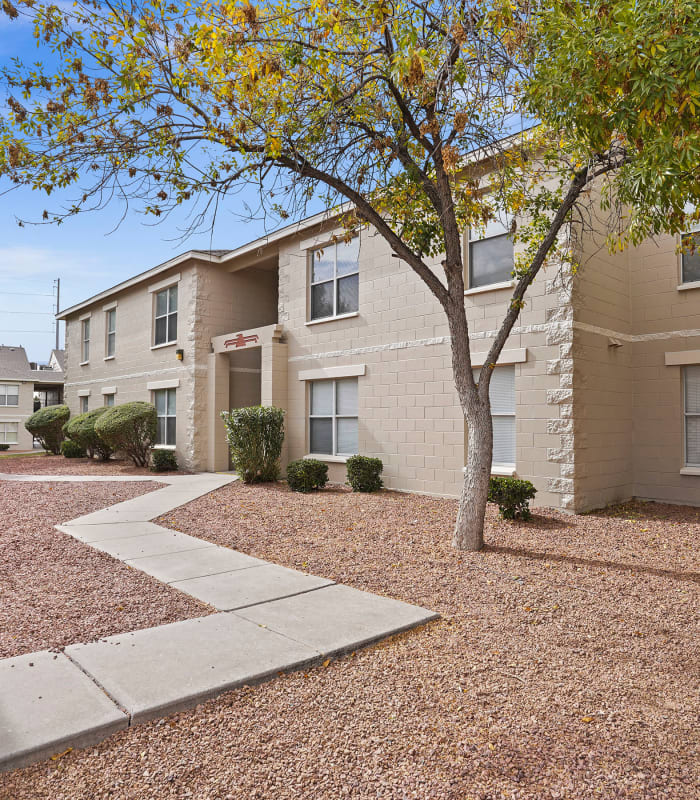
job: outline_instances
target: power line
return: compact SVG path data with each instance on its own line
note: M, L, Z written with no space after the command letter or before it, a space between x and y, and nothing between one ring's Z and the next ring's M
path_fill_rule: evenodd
M22 311L0 310L0 313L5 314L14 314L37 315L44 315L55 316L54 312L42 312Z
M51 330L11 330L5 329L7 330L0 330L0 333L22 334L25 333L42 333L40 334L52 333L55 331Z
M25 296L40 297L52 297L56 296L52 293L50 294L44 293L35 293L13 292L8 292L3 290L0 294L7 295Z

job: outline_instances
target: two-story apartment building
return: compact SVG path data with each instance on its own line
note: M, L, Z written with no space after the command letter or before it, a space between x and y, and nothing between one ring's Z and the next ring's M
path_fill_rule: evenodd
M61 312L66 324L67 374L66 399L73 412L134 400L151 400L158 410L160 444L176 449L180 462L195 469L226 470L229 456L220 411L261 402L286 410L285 460L311 455L328 462L331 479L343 481L346 457L357 452L382 458L387 487L450 496L460 493L465 458L465 426L453 386L449 336L443 312L426 287L371 228L363 228L347 243L333 218L321 214L230 251L188 252ZM635 496L700 505L700 258L694 254L679 255L674 236L610 257L592 240L581 255L584 265L574 279L565 279L554 269L541 273L493 375L494 473L532 479L538 490L537 504L579 511ZM474 367L481 365L510 298L514 248L505 229L494 222L478 237L465 234L465 303L470 323Z
M63 364L64 354L62 350L53 350L47 365L41 365L29 361L23 347L1 345L0 350L0 444L9 444L9 451L27 451L33 449L33 436L24 428L24 423L32 413L42 407L61 404L63 400L64 369Z

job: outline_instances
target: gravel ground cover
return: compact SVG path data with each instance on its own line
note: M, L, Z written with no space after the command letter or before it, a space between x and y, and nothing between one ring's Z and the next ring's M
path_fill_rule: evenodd
M107 462L84 458L68 459L62 456L46 455L18 456L4 457L0 455L0 474L36 474L61 475L65 474L74 475L151 475L155 474L148 468L137 467L129 460L117 460L113 459ZM182 471L165 473L166 475L183 474Z
M531 523L505 523L489 507L486 550L479 554L457 554L449 545L455 502L390 492L366 497L337 489L304 496L290 493L282 486L254 487L233 484L166 515L159 522L263 558L438 610L442 620L304 673L288 674L270 683L235 691L182 713L119 733L98 746L6 776L1 798L202 798L211 799L362 798L478 800L569 800L611 798L694 800L698 795L698 604L700 509L634 503L601 514L572 517L540 509Z
M162 487L152 482L124 483L19 483L0 480L0 658L46 649L62 648L68 644L206 614L213 609L54 529L54 525Z

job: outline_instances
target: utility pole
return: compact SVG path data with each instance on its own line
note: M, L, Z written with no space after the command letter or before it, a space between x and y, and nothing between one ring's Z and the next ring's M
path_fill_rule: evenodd
M60 306L60 278L56 278L54 282L54 286L56 293L56 314L60 313L59 312ZM55 349L59 351L59 320L55 318Z

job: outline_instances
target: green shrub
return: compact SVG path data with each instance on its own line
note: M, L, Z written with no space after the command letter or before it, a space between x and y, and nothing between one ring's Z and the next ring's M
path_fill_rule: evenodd
M488 501L498 504L501 517L505 519L514 519L518 516L524 520L528 520L532 517L529 508L529 501L535 497L536 489L530 481L506 477L491 477L489 486Z
M235 409L221 414L226 427L233 468L245 483L273 481L278 478L280 468L279 464L284 438L284 411L274 407L253 406Z
M64 457L69 458L82 458L86 456L86 451L77 441L70 439L65 439L61 444L61 452Z
M289 487L292 491L306 493L324 487L328 480L328 468L326 464L316 459L301 459L290 462L287 467L287 482Z
M135 401L108 408L97 420L94 426L96 435L114 451L123 451L137 466L148 467L151 448L157 436L157 416L155 406L149 402Z
M355 455L348 458L346 465L347 469L347 481L355 492L369 492L378 491L384 485L380 476L383 470L383 464L380 458L373 458L359 455Z
M158 472L173 471L178 469L178 466L175 451L168 449L154 447L151 451L151 471Z
M64 438L63 427L70 417L70 412L67 405L57 405L43 408L33 413L25 422L25 427L34 437L38 439L44 449L56 455L60 453L61 444Z
M81 446L89 457L97 455L104 461L108 460L112 454L112 450L95 431L95 425L97 421L109 408L101 407L89 411L72 418L65 424L63 430L65 435L71 440Z
M10 445L6 443L0 443L0 451L4 451L9 450Z

